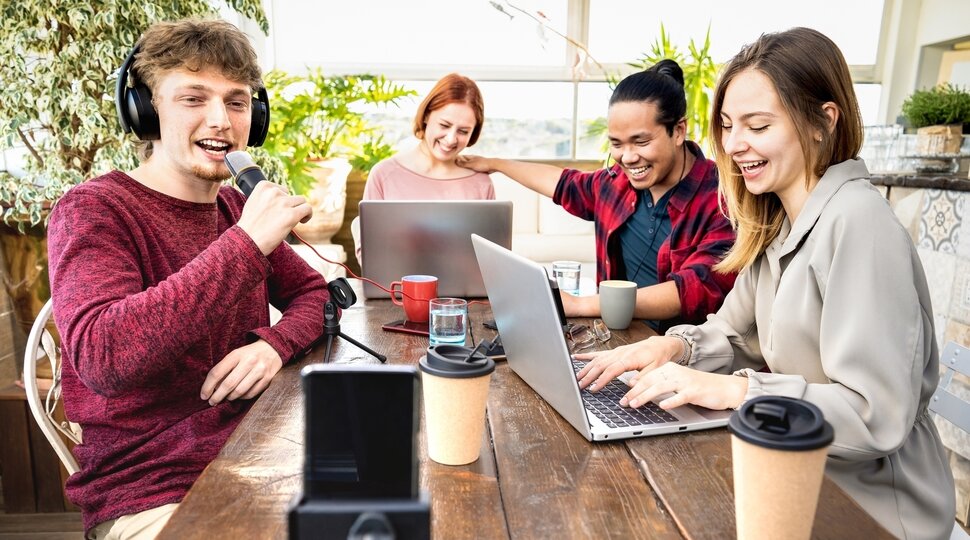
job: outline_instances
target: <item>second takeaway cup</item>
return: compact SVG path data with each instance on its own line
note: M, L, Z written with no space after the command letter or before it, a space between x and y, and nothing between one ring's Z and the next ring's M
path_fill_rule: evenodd
M428 348L427 355L418 360L422 382L428 455L433 461L447 465L462 465L474 462L479 458L484 430L487 396L491 375L495 368L493 360L471 348L458 345L436 345Z
M732 415L728 426L732 436L732 452L737 536L739 540L767 538L789 540L810 538L826 462L827 450L834 437L833 427L824 420L822 413L815 405L803 400L779 396L761 396L745 403Z
M633 318L638 288L636 282L619 280L609 280L600 282L599 287L601 318L609 329L620 330L628 328Z

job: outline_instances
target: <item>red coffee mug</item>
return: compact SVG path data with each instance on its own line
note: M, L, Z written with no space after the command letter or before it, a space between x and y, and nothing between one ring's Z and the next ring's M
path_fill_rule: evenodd
M400 281L392 282L390 288L392 301L398 305L403 305L407 320L414 322L429 322L429 300L437 297L437 291L438 277L426 275L411 275L402 277ZM403 302L397 300L396 294L403 292Z

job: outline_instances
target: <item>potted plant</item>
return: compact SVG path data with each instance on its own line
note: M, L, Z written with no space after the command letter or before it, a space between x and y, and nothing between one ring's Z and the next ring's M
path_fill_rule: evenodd
M962 141L963 124L970 125L970 94L967 90L948 83L943 83L932 88L914 91L902 104L902 114L917 131L917 152L922 155L958 154Z
M703 44L699 45L691 38L688 45L688 51L686 55L673 44L669 35L661 22L660 34L652 45L650 51L643 54L640 59L627 65L643 70L647 69L664 59L672 59L679 64L683 72L687 106L686 112L687 126L687 138L703 146L709 135L711 101L716 83L719 68L710 55L710 24L708 27Z
M267 73L265 79L272 109L271 120L265 150L284 164L286 181L292 192L306 196L314 208L313 218L307 223L298 225L296 231L308 242L326 244L341 226L346 202L345 189L347 177L354 165L366 172L378 161L391 154L391 148L364 118L365 108L397 104L399 99L416 93L377 75L326 76L320 69L312 69L301 77L277 70Z
M152 0L133 3L97 0L89 2L54 2L39 0L0 3L0 58L4 58L0 78L0 149L6 158L0 174L0 209L4 218L0 228L0 242L7 265L5 283L15 306L20 325L28 330L41 306L49 297L45 221L51 207L68 189L87 179L112 169L131 170L136 164L136 155L117 124L113 94L118 68L144 29L154 22L194 16L207 17L217 16L216 5L206 0L171 2ZM226 5L255 20L266 33L268 25L259 0L225 0Z

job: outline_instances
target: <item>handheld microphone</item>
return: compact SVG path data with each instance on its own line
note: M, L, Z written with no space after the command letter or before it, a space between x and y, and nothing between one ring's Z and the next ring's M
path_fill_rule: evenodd
M268 179L246 151L234 151L227 153L224 160L237 185L246 197L248 199L256 185L260 182ZM311 215L301 219L301 223L309 222Z
M236 183L247 199L258 183L268 179L246 151L234 151L226 154L224 160ZM345 279L341 278L330 282L328 289L332 298L338 307L345 309L349 308L356 300L356 295ZM346 265L340 262L332 261L322 255L310 244L306 241L295 230L290 233L312 251L317 256L328 263L341 266L351 277L369 282L388 293L392 292L382 285L365 277L358 276ZM306 223L312 216L307 216L300 223ZM328 320L332 315L328 313L324 315ZM401 292L407 297L414 299L406 293Z

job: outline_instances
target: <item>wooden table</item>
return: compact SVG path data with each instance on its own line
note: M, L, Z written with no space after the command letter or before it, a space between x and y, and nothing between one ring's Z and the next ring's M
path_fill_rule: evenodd
M479 461L466 466L444 466L428 460L421 433L421 486L432 494L432 532L435 538L729 538L735 535L730 440L726 428L625 441L589 443L501 361L492 378L488 403L487 428ZM283 368L185 498L159 538L287 538L287 509L302 488L303 416L299 370L305 364L322 361L323 351L318 348L307 358ZM427 346L427 338L382 331L380 325L403 314L388 301L361 301L342 315L342 331L388 356L389 364L415 364ZM827 477L822 489L814 530L816 538L892 538L875 521ZM480 324L491 316L487 306L472 305L469 313L474 340L493 335ZM341 339L334 352L335 362L377 362ZM615 332L608 348L649 337L651 330L636 322L629 331Z

